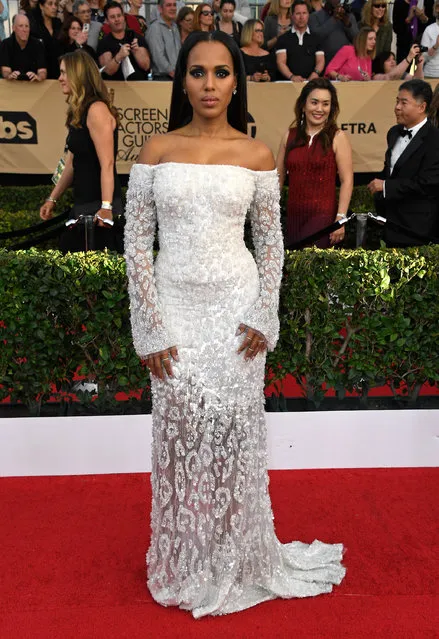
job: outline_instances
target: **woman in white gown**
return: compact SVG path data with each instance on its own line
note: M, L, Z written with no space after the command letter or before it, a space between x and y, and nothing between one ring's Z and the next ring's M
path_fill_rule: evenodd
M274 349L278 335L278 298L283 260L283 247L279 216L279 187L272 154L265 145L246 136L246 80L239 49L232 39L220 32L192 34L183 44L175 74L168 134L152 138L143 149L131 172L127 200L125 244L134 347L151 369L153 402L152 535L148 557L148 587L157 603L189 609L195 617L235 612L269 599L312 596L330 591L344 576L341 544L330 545L315 541L310 545L297 542L283 545L276 538L268 489L266 433L263 390L266 349ZM245 246L243 229L248 210L252 226L255 260ZM157 222L160 251L153 263L153 245Z

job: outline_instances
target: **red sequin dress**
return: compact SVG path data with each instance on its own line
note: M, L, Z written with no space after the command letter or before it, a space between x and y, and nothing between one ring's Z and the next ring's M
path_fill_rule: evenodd
M313 138L310 146L306 145L292 149L288 154L286 161L286 167L289 178L289 190L287 210L287 246L296 242L312 234L333 222L337 213L336 184L337 166L334 152L331 147L325 154L318 134ZM314 243L320 248L328 248L330 244L328 235ZM287 148L292 142L296 134L296 129L292 129L288 137Z

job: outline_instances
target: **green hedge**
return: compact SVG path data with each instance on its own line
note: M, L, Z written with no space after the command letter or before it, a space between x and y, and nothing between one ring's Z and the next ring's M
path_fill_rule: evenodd
M415 398L421 384L439 382L439 247L424 247L406 250L350 251L324 251L313 249L287 254L281 297L281 335L277 350L268 357L269 375L266 381L281 380L288 372L300 380L306 397L317 405L323 396L322 384L335 388L341 397L346 390L358 389L365 397L369 388L388 382L396 391L404 384L410 397ZM60 398L71 389L75 371L81 366L81 372L99 382L99 397L92 405L97 412L105 412L110 405L116 406L114 399L118 391L130 392L148 388L148 373L138 360L132 348L124 263L122 258L105 252L63 255L55 251L9 252L3 249L0 253L0 379L0 400L11 394L12 401L22 401L35 415L51 395Z

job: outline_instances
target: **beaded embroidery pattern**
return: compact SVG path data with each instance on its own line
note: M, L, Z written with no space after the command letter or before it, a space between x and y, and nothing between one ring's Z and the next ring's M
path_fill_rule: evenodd
M167 163L155 166L133 165L130 177L126 209L125 250L131 307L132 334L136 351L140 357L177 345L180 362L173 362L174 377L163 380L153 379L153 438L151 542L147 557L149 590L157 602L190 610L195 617L235 612L269 599L312 596L331 591L332 585L341 583L345 570L341 564L342 545L318 542L281 544L275 534L268 488L266 427L264 416L264 385L265 355L246 361L236 351L244 336L235 334L241 322L265 334L270 351L275 347L279 332L278 299L283 261L283 246L279 215L279 189L277 171L256 172L238 166ZM244 244L244 221L249 210L255 251L255 260ZM160 252L153 264L153 244L158 221Z

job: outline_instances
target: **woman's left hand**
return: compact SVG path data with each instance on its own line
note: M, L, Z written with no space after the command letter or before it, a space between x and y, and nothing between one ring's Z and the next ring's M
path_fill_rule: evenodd
M255 358L258 353L264 352L267 348L267 343L263 334L249 327L244 324L240 324L237 331L237 335L245 333L245 336L243 341L237 352L239 354L244 352L244 359L246 360Z
M113 219L111 211L106 209L100 209L95 215L95 221L97 224L97 226L109 228L112 224L107 223L104 221L109 220L111 223Z
M345 234L345 229L344 224L340 229L336 229L338 230L332 232L329 237L330 239L330 244L333 245L337 244L343 241Z
M269 73L265 70L262 74L261 77L261 81L266 82L270 82L271 80Z

